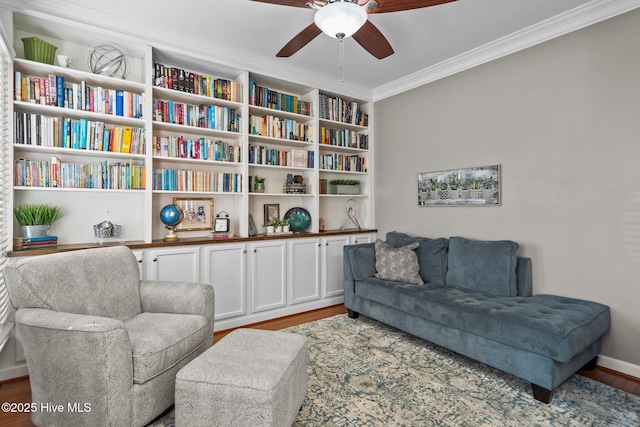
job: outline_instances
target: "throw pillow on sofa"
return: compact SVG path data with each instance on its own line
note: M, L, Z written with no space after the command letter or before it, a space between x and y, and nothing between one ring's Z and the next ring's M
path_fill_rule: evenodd
M460 237L451 237L449 240L448 269L446 277L446 283L467 289L485 292L497 296L517 296L517 280L516 271L517 257L516 252L519 246L516 242L506 240L500 241L485 241L473 240Z
M445 284L447 269L447 254L448 240L445 238L440 238L432 239L424 237L418 237L410 236L401 232L391 231L386 234L386 242L397 248L416 242L420 243L420 247L415 250L420 266L420 275L425 283L440 284Z
M375 277L385 280L392 281L396 281L413 284L420 285L424 283L420 275L420 268L417 256L414 250L421 245L416 242L400 248L397 248L377 238L375 244L376 272Z

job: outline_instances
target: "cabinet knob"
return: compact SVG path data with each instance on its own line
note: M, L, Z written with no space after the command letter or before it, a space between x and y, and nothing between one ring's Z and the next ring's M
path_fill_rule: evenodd
M157 257L153 259L153 262L156 262L157 261Z
M245 248L242 253L245 253L246 255L247 252Z
M257 249L254 249L253 252L256 253L257 251Z
M329 243L327 242L326 241L325 246L329 246Z
M138 259L138 261L137 259L138 263L142 263L142 259Z

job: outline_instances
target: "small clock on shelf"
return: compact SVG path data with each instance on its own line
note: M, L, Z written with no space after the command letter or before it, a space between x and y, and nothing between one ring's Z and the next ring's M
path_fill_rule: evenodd
M229 214L224 211L220 211L216 216L214 220L214 233L228 233L230 229L230 223Z

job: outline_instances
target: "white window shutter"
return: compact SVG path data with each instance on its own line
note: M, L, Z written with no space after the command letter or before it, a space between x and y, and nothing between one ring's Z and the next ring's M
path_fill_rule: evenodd
M0 272L7 263L7 253L10 248L10 241L12 221L12 151L13 133L11 128L12 104L12 64L13 50L9 50L4 29L0 22ZM0 273L0 352L9 338L9 332L13 326L12 322L7 322L8 311L10 302L3 275Z

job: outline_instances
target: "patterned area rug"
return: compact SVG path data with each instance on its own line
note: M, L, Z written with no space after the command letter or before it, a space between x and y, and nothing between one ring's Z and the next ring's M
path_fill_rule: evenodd
M309 337L310 357L308 393L294 426L552 426L640 426L640 398L576 374L556 389L551 403L547 406L533 399L530 384L514 377L363 316L355 320L344 314L286 329ZM151 426L173 426L173 412L171 411Z

